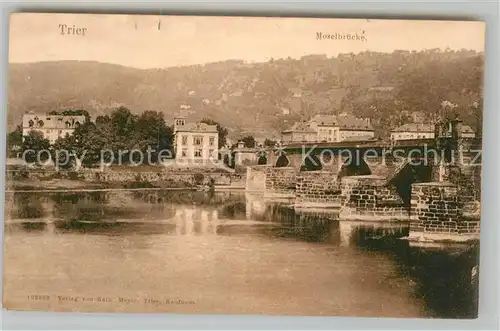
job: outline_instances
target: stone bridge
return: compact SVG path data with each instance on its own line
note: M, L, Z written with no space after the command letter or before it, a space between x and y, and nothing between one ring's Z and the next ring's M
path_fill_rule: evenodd
M290 144L268 152L267 164L247 167L247 191L262 191L265 199L289 201L297 209L337 210L340 220L359 221L401 221L410 223L410 238L425 240L435 238L445 240L460 241L477 238L479 234L479 210L481 175L481 139L447 138L410 140L389 143L381 141L362 141L358 142Z

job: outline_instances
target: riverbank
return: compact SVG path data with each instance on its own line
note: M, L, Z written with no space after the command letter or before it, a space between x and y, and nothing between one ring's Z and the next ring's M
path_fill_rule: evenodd
M155 186L154 184L148 185L144 183L125 183L121 184L117 183L92 183L75 180L54 180L50 181L10 181L6 187L6 192L41 192L64 191L78 192L93 191L142 190L166 190L175 191L198 190L207 191L212 189L217 192L232 191L244 191L246 187L237 185L216 185L212 188L207 186L189 186L185 185L176 187L168 186Z

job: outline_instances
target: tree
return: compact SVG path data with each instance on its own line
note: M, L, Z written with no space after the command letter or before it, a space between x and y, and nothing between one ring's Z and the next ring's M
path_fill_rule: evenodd
M140 150L142 152L147 152L148 148L155 151L155 152L151 154L151 161L155 162L158 160L158 156L161 151L168 151L172 152L173 132L172 128L166 125L164 118L164 114L162 112L158 112L151 110L149 110L142 113L135 123L133 138L135 143L132 149Z
M236 156L235 152L232 152L224 154L223 161L223 163L227 166L232 169L234 169L236 164L235 163Z
M138 118L136 115L132 114L128 108L124 107L120 107L111 113L110 119L110 123L112 127L117 139L121 142L128 140L132 135L134 131L134 127L136 122Z
M22 148L23 140L22 129L20 125L18 125L15 130L7 134L7 153L9 157L14 157L17 155L17 151Z
M278 143L274 140L271 140L266 138L264 142L264 146L267 147L273 147Z
M65 151L69 154L73 154L68 163L63 159L58 160L61 165L67 165L68 167L76 164L75 156L78 157L85 166L92 166L100 162L101 162L101 151L109 148L111 144L109 131L102 127L98 128L93 122L87 122L75 129L74 133L58 139L53 146L55 151ZM60 157L66 157L67 153L60 153ZM57 157L54 154L54 159Z
M211 119L205 118L201 120L201 123L204 123L210 125L215 125L217 126L219 147L220 148L224 147L226 145L226 141L228 133L227 129L220 124Z
M98 116L95 121L96 125L105 125L109 123L110 123L111 119L108 115L103 115L105 116L100 115L102 116Z
M43 162L48 160L51 155L52 151L50 142L48 139L44 138L43 133L33 130L28 133L28 135L24 136L21 151L22 149L24 161L28 163L33 163L39 161Z
M120 107L108 115L97 117L96 123L88 122L78 128L70 135L56 141L55 148L67 150L74 153L79 157L83 157L82 163L88 167L100 162L109 162L113 161L123 163L132 162L136 163L143 162L157 162L160 151L171 150L173 137L172 128L165 123L163 113L150 110L144 112L140 115L133 115L128 108ZM100 154L104 150L109 150L114 154L106 153ZM163 152L162 156L168 156ZM104 156L105 160L100 159ZM131 151L140 151L138 153Z
M248 148L254 148L256 143L255 138L253 136L249 135L244 137L240 140L244 142L244 146Z

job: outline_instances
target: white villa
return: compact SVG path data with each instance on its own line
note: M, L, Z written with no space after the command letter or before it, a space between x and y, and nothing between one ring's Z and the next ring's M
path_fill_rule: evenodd
M179 116L174 119L174 148L177 161L182 161L196 163L205 163L209 160L218 160L218 133L217 126L199 122L195 123L188 123L185 117Z

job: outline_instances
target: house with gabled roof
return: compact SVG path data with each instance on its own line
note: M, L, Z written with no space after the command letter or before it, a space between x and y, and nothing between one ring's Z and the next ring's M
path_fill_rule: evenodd
M281 141L286 144L286 143L297 142L312 142L317 141L317 132L306 122L296 122L292 127L282 132L281 137Z
M398 140L430 139L434 139L436 134L436 130L435 125L426 123L408 123L400 126L391 131L391 140L397 141ZM475 132L470 126L466 125L460 125L460 137L465 138L475 138ZM445 125L446 129L444 133L451 136L451 126Z
M308 122L297 122L289 129L283 132L283 142L298 142L302 141L311 142L336 142L354 140L358 141L363 140L369 140L374 139L375 134L371 122L367 119L361 119L345 113L337 116L328 114L320 114L313 116Z

